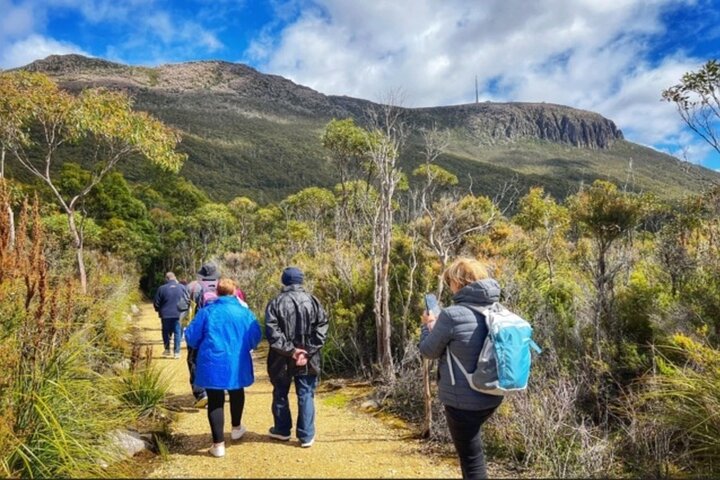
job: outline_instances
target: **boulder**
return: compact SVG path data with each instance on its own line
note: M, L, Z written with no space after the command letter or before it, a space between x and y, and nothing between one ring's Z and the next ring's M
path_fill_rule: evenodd
M128 359L123 359L122 361L114 363L111 366L112 371L118 375L119 375L129 370L131 366L131 361Z
M371 399L367 400L361 404L361 408L365 410L371 411L375 411L380 409L381 407L380 403L375 400Z
M144 450L151 450L151 443L146 440L137 432L126 430L113 430L109 435L112 443L125 457L132 457Z

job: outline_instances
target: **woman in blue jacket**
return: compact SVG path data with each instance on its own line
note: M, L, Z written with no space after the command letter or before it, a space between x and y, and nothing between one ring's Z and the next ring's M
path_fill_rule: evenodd
M246 429L240 424L245 400L244 388L252 384L254 380L252 359L250 351L256 347L261 338L261 329L253 313L239 302L235 294L236 285L231 279L221 278L217 286L218 299L200 310L185 331L186 342L192 348L197 350L195 384L205 389L208 397L208 417L214 443L209 452L216 457L222 457L225 453L224 435L223 431L225 390L229 392L232 428L231 438L238 441L243 435Z

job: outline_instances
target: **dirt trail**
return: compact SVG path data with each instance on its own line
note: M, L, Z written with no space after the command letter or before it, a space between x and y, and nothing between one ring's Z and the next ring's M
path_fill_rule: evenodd
M226 402L226 457L212 458L207 451L211 444L209 426L205 409L198 410L192 407L193 399L189 388L184 345L182 359L163 358L160 323L151 305L145 304L138 322L146 340L154 345L153 352L155 365L162 367L170 382L170 402L181 410L172 428L173 440L169 446L169 457L166 461L154 460L152 470L148 475L154 478L202 477L269 478L460 478L460 470L452 459L442 459L422 453L420 442L412 438L413 432L405 428L391 426L372 416L338 404L336 392L316 394L316 442L311 448L303 449L294 437L289 443L269 439L267 432L272 423L270 408L272 388L265 371L265 354L263 349L256 353L254 366L256 382L246 390L246 400L242 423L247 427L247 433L240 441L234 442L230 439L229 411ZM297 412L294 390L290 389L292 409L294 421Z

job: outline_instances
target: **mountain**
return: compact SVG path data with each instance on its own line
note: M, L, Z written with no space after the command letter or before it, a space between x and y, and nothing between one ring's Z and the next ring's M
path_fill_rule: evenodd
M276 75L263 74L246 65L215 61L192 62L154 67L137 67L76 55L50 56L22 68L47 74L71 92L96 86L125 90L134 97L136 109L147 111L182 131L183 141L180 148L190 156L181 173L217 200L226 201L238 195L246 195L261 201L278 200L302 188L314 185L332 187L337 181L336 173L319 141L324 127L330 119L351 117L363 124L367 110L378 106L370 101L343 96L328 96ZM451 106L403 109L403 119L414 128L434 125L450 130L451 143L438 163L456 174L475 193L495 194L504 183L513 182L522 190L539 184L559 198L576 191L579 185L602 177L637 190L653 191L664 197L678 197L701 187L704 181L720 179L716 172L683 163L672 157L627 141L614 123L598 114L559 105L540 103L482 103ZM410 135L400 163L407 174L422 161L420 135ZM139 165L128 165L124 171L130 180L139 180L150 173Z

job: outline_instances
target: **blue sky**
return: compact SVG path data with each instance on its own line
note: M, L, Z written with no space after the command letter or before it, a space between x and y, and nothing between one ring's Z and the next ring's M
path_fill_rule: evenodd
M246 63L266 73L279 74L324 93L354 96L378 101L389 90L402 89L405 106L431 106L474 102L474 77L479 76L481 100L551 102L598 112L616 122L628 139L720 170L720 156L685 128L672 105L660 101L660 91L677 82L685 71L695 70L708 59L720 57L720 0L258 0L199 0L189 1L143 0L0 0L0 68L13 68L53 53L80 53L130 64L152 65L202 59L217 59Z

